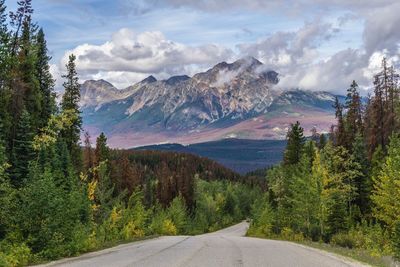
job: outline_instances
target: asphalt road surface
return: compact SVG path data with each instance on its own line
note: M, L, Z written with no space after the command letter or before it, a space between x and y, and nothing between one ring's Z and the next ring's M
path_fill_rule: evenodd
M164 237L127 244L97 252L86 254L76 258L66 259L41 266L90 267L126 267L130 266L179 267L193 266L218 267L231 266L300 267L308 267L321 266L325 267L354 266L366 266L354 261L329 253L289 242L245 237L244 236L249 225L245 222L241 223L217 232L196 236L178 236Z

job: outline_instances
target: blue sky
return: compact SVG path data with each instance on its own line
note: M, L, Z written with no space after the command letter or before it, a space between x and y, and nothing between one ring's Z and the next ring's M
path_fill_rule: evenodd
M179 74L192 74L205 70L220 61L232 61L245 56L253 56L281 74L281 86L291 88L297 87L314 90L344 91L352 79L357 79L364 89L370 86L369 75L376 70L382 57L386 55L396 65L398 61L400 35L396 25L400 23L400 15L396 14L400 7L397 0L333 0L329 1L319 0L268 0L116 0L32 0L35 11L34 18L45 31L50 52L53 57L52 70L57 78L62 71L67 55L72 52L78 55L78 66L82 80L103 78L122 88L134 83L149 75L161 78ZM5 0L10 10L15 9L16 0Z

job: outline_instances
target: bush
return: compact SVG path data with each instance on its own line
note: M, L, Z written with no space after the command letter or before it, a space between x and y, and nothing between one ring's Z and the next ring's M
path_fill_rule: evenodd
M398 259L400 259L400 221L398 222L396 222L394 228L394 232L392 236L393 249L395 257Z
M133 221L131 221L127 223L122 230L122 235L124 240L131 240L135 238L142 237L145 235L144 231L136 226Z
M0 248L2 252L0 252L0 267L11 267L24 266L28 264L32 256L30 248L24 243L20 244L2 244L1 243Z
M165 219L163 222L162 229L160 234L165 235L176 235L177 233L177 229L175 225L174 224L171 219Z
M174 198L169 207L167 210L167 213L168 217L176 227L176 233L182 234L187 232L187 226L189 219L188 220L187 209L185 203L182 197L178 197Z
M363 241L361 240L357 240L357 236L350 232L348 233L340 232L342 233L338 233L332 236L331 240L331 244L336 245L342 247L349 248L351 249L357 247L357 243L359 243Z
M330 242L331 244L347 248L354 249L362 249L368 251L372 257L378 257L391 254L391 245L389 241L388 233L378 224L369 225L368 223L364 222L360 225L357 225L355 228L351 229L347 232L343 232L333 235Z

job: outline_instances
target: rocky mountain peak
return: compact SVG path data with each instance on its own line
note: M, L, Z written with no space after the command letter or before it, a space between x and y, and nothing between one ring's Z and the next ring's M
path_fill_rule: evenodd
M148 84L152 83L157 82L157 79L152 75L149 76L140 82L142 84Z
M115 88L111 83L105 80L101 79L99 80L88 80L84 82L82 86L85 88L96 88L100 87L105 88Z
M181 75L179 76L173 76L171 77L165 81L166 83L167 84L171 86L177 85L178 83L189 80L190 78L189 76L185 75Z
M153 75L123 90L118 90L109 83L103 80L85 82L82 86L82 113L86 121L90 122L90 126L126 140L126 133L136 133L146 139L153 140L162 136L167 140L171 137L199 135L204 132L204 138L212 138L206 135L208 130L220 136L234 136L249 133L248 137L255 136L266 138L286 135L286 126L290 121L286 116L302 116L311 112L317 112L323 121L327 121L325 115L333 114L331 108L333 96L328 93L318 92L293 91L287 92L279 90L275 85L279 83L279 73L269 69L255 58L246 57L232 63L222 62L205 72L195 74L192 78L185 75L174 76L159 82ZM277 116L284 120L273 127L265 120L269 116Z

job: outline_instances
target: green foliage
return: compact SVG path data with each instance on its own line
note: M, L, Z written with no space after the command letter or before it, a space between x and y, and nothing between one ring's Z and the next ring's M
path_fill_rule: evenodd
M49 169L42 173L32 169L33 181L19 192L20 203L19 204L20 208L16 213L16 219L21 236L32 250L33 253L37 253L40 257L52 259L60 257L73 255L75 251L70 248L76 245L75 234L78 230L83 229L89 218L89 203L83 191L77 186L70 191L66 191L62 188L58 187L53 179L54 175Z
M33 143L34 135L33 130L31 124L31 118L29 114L26 110L23 110L21 116L20 120L17 126L17 130L15 139L13 141L14 144L13 149L12 160L13 164L11 168L11 177L13 185L17 187L21 187L26 181L28 177L29 169L29 162L33 159L35 155L33 147Z
M38 82L41 95L41 104L40 102L41 109L38 127L41 128L45 127L52 114L56 111L56 105L54 87L54 80L50 72L50 67L49 63L52 57L48 56L48 51L44 33L43 29L40 29L36 37L36 53L35 72Z
M287 147L284 154L284 164L287 165L299 163L301 155L305 139L303 135L304 129L301 127L299 122L297 121L296 123L291 125L291 129L288 131L287 138Z
M388 233L378 224L368 224L363 220L362 224L358 224L347 232L341 232L333 235L331 239L331 243L338 246L353 249L360 249L364 250L369 251L370 255L374 257L380 257L391 253L391 245L389 240Z
M196 207L192 215L193 217L189 226L189 233L197 234L217 230L226 226L230 225L243 219L250 215L251 206L261 193L259 189L236 183L224 181L216 181L208 182L200 179L196 179L195 196Z
M96 142L96 147L95 151L96 161L99 162L106 161L110 159L110 155L109 149L107 145L107 139L103 132L101 133L97 139Z
M374 216L378 219L385 223L390 231L393 231L397 222L400 217L400 181L398 175L400 171L400 138L396 135L392 136L388 151L388 154L380 172L376 177L373 177L374 181L374 191L372 197L372 199L375 205Z
M275 215L273 210L269 203L268 199L268 195L264 195L263 197L256 200L252 206L251 217L252 219L247 235L252 236L265 237L269 237L273 236L273 230Z
M397 259L400 259L400 221L397 221L394 226L394 229L392 237L392 242L393 246L394 254Z
M0 267L12 267L23 266L27 265L30 261L32 256L30 248L24 243L18 244L9 244L2 242L4 243L0 243Z
M171 203L167 210L168 217L169 217L176 229L176 233L178 234L182 234L186 233L187 226L190 221L188 215L188 213L187 208L184 201L182 197L178 196Z
M72 113L76 115L71 117L72 119L69 127L65 127L62 131L62 136L67 145L68 150L69 150L74 167L79 171L81 167L81 150L79 145L80 143L80 135L82 124L82 119L80 116L79 106L80 96L80 85L79 85L75 62L76 58L74 55L70 55L68 63L66 64L67 74L63 75L64 80L63 86L65 90L62 100L61 105L62 111Z

